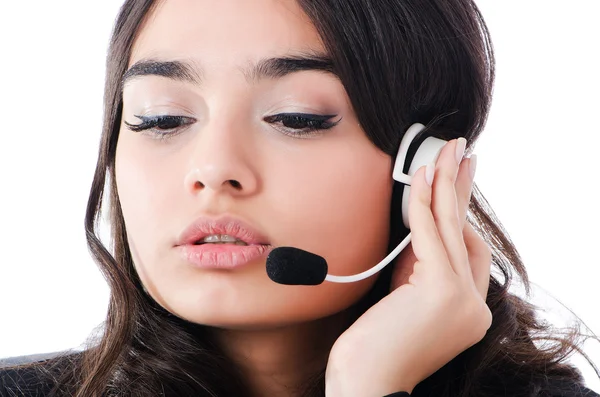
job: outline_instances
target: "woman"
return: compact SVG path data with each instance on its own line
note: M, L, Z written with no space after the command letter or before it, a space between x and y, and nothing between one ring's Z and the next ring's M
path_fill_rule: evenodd
M4 371L4 394L179 396L380 396L405 393L415 396L578 396L596 395L583 387L579 371L561 361L577 346L576 333L560 338L536 321L534 307L507 292L514 274L529 284L519 255L473 182L476 158L467 156L485 124L494 76L492 51L485 25L473 3L467 0L402 2L375 0L150 1L126 1L113 34L108 61L103 139L85 221L89 245L112 290L104 335L86 350L22 369ZM275 247L294 246L325 257L332 275L357 274L378 262L407 235L401 214L403 185L392 180L391 171L400 140L409 126L418 122L428 125L426 133L448 141L436 163L421 168L414 176L408 205L413 244L379 274L356 283L292 286L273 283L265 272L266 255ZM106 181L112 229L111 253L96 236ZM547 348L533 343L556 339L560 342ZM502 277L490 276L492 265Z

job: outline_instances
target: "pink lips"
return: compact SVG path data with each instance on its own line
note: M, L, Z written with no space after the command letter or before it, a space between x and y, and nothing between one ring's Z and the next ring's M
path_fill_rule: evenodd
M213 269L230 269L239 267L266 256L272 249L265 236L244 222L232 217L209 218L204 217L198 219L183 232L177 243L177 247L185 260L198 268ZM236 238L249 245L223 244L194 244L212 234L225 234Z
M184 258L198 268L230 269L239 267L265 256L272 249L265 245L258 245L242 246L230 244L215 245L211 244L205 244L196 246L188 245L181 247Z

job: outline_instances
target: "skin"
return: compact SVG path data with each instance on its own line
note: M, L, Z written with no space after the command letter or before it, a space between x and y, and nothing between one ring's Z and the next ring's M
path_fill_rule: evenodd
M360 299L375 281L375 277L352 284L324 283L318 286L285 286L274 283L266 276L264 259L233 270L198 270L184 261L174 247L177 237L199 216L231 215L246 221L267 236L271 246L297 246L325 257L332 275L356 274L376 264L387 254L390 216L392 159L373 145L361 129L343 87L333 74L315 71L298 72L281 78L250 79L242 71L261 59L325 50L312 24L293 1L269 0L238 1L180 0L163 2L143 26L133 48L130 66L143 59L182 60L195 65L200 84L154 76L137 77L126 84L123 94L123 119L116 152L116 182L134 263L148 293L167 310L187 320L212 326L215 338L243 370L255 396L291 396L313 371L327 365L327 396L372 395L409 389L482 336L480 332L462 332L465 338L424 363L418 371L413 369L417 353L401 362L393 357L414 345L414 337L440 321L434 314L450 316L454 313L441 304L424 316L415 300L428 309L428 289L451 283L419 283L419 289L409 287L421 263L460 263L464 271L472 257L482 258L474 268L479 288L471 289L468 302L482 301L487 289L485 248L463 222L471 186L467 159L458 173L457 161L438 168L432 194L420 170L411 191L411 212L415 249L406 249L396 265L394 293L375 306L347 330L348 313L344 310ZM264 122L264 116L295 112L336 115L337 126L304 138L288 135L282 125ZM124 122L139 124L138 115L192 116L196 121L166 141L128 129ZM477 313L463 325L467 331L485 329L485 315ZM389 349L365 340L363 335L378 335L378 341L393 344ZM457 145L455 140L441 153L439 165ZM447 252L468 251L468 255L453 255L449 262ZM389 318L397 318L392 328L383 328ZM437 335L422 339L431 345ZM409 331L401 331L410 323L417 324ZM422 266L437 271L440 266Z
M492 252L487 244L465 220L472 188L475 165L475 158L460 161L464 150L464 140L452 140L444 147L436 164L428 164L428 172L422 167L414 176L409 199L409 220L412 227L412 241L410 249L402 253L396 266L390 294L368 310L335 342L330 355L326 376L327 396L383 396L400 390L411 392L416 385L439 369L459 354L483 339L492 322L492 315L485 301L489 285ZM433 186L426 182L426 173L434 175Z
M274 396L282 386L271 385L273 376L279 384L294 385L305 379L299 368L311 369L324 366L330 346L345 327L343 315L336 315L362 297L376 277L352 284L325 283L315 287L278 285L266 276L264 259L232 271L197 270L181 259L173 246L178 235L199 216L233 215L246 221L266 235L273 246L297 246L325 257L333 274L345 275L361 272L385 257L389 231L391 188L391 160L367 139L356 118L343 87L334 75L313 71L295 73L284 78L248 81L240 69L260 59L324 50L319 37L295 3L288 1L165 1L143 27L133 50L130 65L149 57L164 60L187 60L202 67L202 84L187 83L154 76L137 77L125 86L123 120L137 125L136 114L166 114L192 116L199 121L167 142L130 131L123 123L119 137L116 156L117 186L135 266L149 294L167 310L190 321L220 327L216 335L226 350L249 372L248 379L267 395ZM309 139L284 135L279 125L263 122L264 116L283 112L300 112L338 115L339 125ZM231 179L238 181L242 189L236 189L226 182ZM206 186L200 189L193 183L199 179Z

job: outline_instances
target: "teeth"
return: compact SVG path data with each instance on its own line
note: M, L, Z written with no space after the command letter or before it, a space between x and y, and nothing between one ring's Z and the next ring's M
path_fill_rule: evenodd
M206 243L224 244L247 245L246 243L232 236L227 235L223 234L224 235L220 235L214 234L216 235L210 235L201 240L201 242Z

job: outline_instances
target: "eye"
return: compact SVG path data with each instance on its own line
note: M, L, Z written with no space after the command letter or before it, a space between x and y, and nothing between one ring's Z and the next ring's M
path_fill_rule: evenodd
M196 122L196 119L184 116L159 115L155 116L144 116L136 115L134 116L142 121L138 124L131 124L124 120L124 124L133 132L140 132L144 131L149 134L159 139L166 139L175 136L184 130L188 126Z
M321 131L332 128L340 122L341 118L336 121L333 120L338 116L336 115L324 115L295 113L283 113L269 116L268 116L263 119L265 122L278 125L276 128L285 134L297 137L308 137L316 135Z

